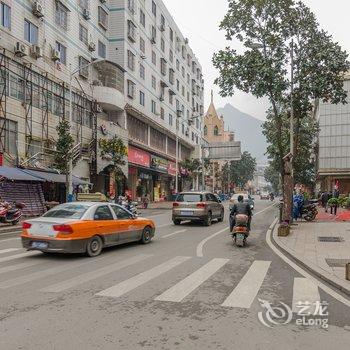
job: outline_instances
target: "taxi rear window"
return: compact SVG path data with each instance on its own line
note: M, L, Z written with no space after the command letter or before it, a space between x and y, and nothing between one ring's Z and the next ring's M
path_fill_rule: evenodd
M80 205L75 205L71 204L73 205L60 205L50 210L42 216L44 217L57 218L65 218L80 219L88 209L88 206Z
M202 202L203 200L203 196L200 194L179 194L176 200L178 202Z

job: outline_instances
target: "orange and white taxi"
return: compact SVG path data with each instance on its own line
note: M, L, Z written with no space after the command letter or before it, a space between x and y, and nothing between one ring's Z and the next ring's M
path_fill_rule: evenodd
M122 207L115 204L90 202L76 202L59 205L48 211L41 217L23 222L23 230L21 236L23 247L29 250L37 250L45 252L80 253L85 253L91 257L99 255L104 247L117 245L135 241L139 241L145 244L150 242L154 236L155 230L154 221L144 218L137 217Z

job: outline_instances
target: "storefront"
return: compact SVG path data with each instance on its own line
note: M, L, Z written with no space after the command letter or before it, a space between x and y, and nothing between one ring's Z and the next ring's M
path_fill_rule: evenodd
M133 199L139 200L143 197L147 196L150 201L157 202L167 200L171 197L175 183L176 168L175 163L161 157L153 155L143 150L133 147L129 147L128 157L129 167L129 175L128 186Z

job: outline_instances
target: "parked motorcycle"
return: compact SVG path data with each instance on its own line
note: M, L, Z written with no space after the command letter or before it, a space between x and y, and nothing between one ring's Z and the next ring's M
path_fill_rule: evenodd
M270 196L270 201L274 201L275 197L273 193L271 193Z
M22 209L26 206L22 203L16 202L11 205L10 203L6 202L0 202L0 223L1 223L5 224L10 223L14 225L18 224L23 214L22 213Z
M236 245L242 247L246 245L246 241L248 236L249 236L249 230L248 225L249 219L248 215L242 214L237 214L235 217L235 224L232 230L231 235Z
M302 216L305 220L310 222L315 220L317 216L318 212L316 203L309 203L311 204L304 205L302 208L301 214Z

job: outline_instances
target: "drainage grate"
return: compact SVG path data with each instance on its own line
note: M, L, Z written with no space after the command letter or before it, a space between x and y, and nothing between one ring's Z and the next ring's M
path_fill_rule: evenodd
M321 242L342 242L344 241L343 237L330 236L328 237L318 237L318 241Z
M325 259L327 263L330 267L345 267L347 263L350 263L350 258L348 259Z

